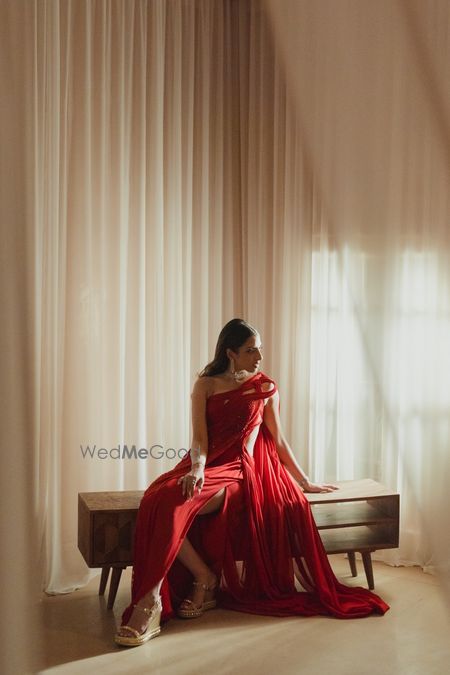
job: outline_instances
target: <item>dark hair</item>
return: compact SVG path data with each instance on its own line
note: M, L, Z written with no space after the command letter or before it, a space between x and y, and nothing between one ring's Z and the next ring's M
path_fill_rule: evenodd
M219 335L215 351L214 359L204 367L204 369L200 372L199 377L218 375L226 371L229 364L229 360L225 350L230 349L235 352L247 341L247 339L258 334L257 330L241 319L236 318L229 321L222 329Z

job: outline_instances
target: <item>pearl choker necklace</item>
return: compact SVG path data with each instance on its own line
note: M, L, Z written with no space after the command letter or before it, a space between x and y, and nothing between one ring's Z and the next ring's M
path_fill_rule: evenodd
M244 380L249 374L247 370L243 369L243 370L233 372L229 371L226 371L226 374L227 378L232 379L237 382L240 382Z

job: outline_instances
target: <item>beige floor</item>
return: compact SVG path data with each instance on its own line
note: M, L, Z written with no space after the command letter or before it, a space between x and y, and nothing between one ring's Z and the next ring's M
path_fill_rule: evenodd
M99 675L154 673L164 675L191 675L240 673L264 675L288 675L302 673L309 675L445 675L450 672L450 624L448 607L444 602L438 580L416 568L393 568L376 562L374 566L377 591L392 607L385 616L345 621L325 617L303 618L279 618L256 616L217 609L194 621L173 620L165 626L160 636L141 647L130 649L117 649L112 640L115 624L128 601L130 575L128 570L121 583L114 612L106 611L106 599L97 595L98 577L86 587L72 594L43 598L42 607L45 630L46 656L38 668L39 673L72 674L92 672ZM357 579L350 578L345 557L334 556L331 560L336 573L345 584L364 584L362 571Z

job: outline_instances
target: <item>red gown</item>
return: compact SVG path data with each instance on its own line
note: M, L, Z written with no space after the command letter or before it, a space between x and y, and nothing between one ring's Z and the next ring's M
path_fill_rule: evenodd
M346 586L338 582L332 570L313 519L308 500L279 459L274 441L263 421L264 401L276 391L275 382L262 373L258 373L233 390L212 395L207 399L206 410L208 437L208 452L203 490L191 500L184 499L178 479L190 470L191 462L189 454L171 470L157 478L147 489L140 504L135 531L132 585L132 603L136 602L162 579L162 622L170 618L191 587L192 576L176 557L185 535L221 581L218 596L218 606L240 611L277 616L302 615L330 615L341 618L363 617L374 613L383 614L390 608L381 598L366 589ZM208 500L225 486L225 500L220 510L211 514L195 516ZM260 425L252 456L246 451L245 442L252 429ZM123 613L122 624L126 624L132 612L131 603ZM269 392L262 389L262 383L271 383Z

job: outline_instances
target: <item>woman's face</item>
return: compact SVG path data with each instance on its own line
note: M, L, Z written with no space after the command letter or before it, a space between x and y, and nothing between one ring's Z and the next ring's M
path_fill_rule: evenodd
M259 334L249 337L245 343L235 353L231 350L227 350L228 355L234 359L235 371L246 370L250 373L255 374L259 367L260 363L263 358L262 353L262 346Z

